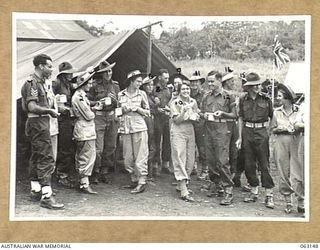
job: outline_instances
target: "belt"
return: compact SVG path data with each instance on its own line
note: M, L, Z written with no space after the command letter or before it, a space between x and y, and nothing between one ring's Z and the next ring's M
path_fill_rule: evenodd
M245 122L245 126L251 128L262 128L268 126L268 122L259 123Z
M28 118L45 117L50 115L48 114L40 114L40 115L32 113L29 113L27 114Z
M113 115L114 113L114 111L101 111L97 110L96 113L96 115L103 115L101 116L108 115Z
M227 119L223 118L219 119L217 118L213 120L207 120L205 121L210 122L223 123L228 122L234 122L237 120L233 119Z

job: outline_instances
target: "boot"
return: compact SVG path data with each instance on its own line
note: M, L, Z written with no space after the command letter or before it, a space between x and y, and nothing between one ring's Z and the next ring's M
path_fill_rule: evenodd
M248 196L244 198L244 202L250 203L251 202L256 202L258 199L258 194L259 190L258 187L251 187L251 191Z
M275 205L274 206L273 196L266 196L265 203L265 205L267 208L274 209Z
M82 186L84 187L80 187L81 192L87 194L97 194L97 192L93 190L90 186L90 185L86 187Z
M42 197L40 202L40 206L46 208L50 209L59 210L64 208L64 204L58 203L53 196L52 194L50 197Z
M231 186L229 186L225 188L225 194L223 200L221 200L220 205L226 205L224 206L231 205L233 201L233 187Z

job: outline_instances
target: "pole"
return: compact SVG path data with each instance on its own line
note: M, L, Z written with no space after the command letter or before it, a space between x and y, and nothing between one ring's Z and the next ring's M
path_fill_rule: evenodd
M146 29L148 29L148 42L147 59L147 74L150 74L151 73L152 53L152 48L151 31L151 27L153 26L150 26Z
M274 88L275 86L274 87L275 83L274 85L275 77L275 64L273 60L272 78L272 103L274 106Z

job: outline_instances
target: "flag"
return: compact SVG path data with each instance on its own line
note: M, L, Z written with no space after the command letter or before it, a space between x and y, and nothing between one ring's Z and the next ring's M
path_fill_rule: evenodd
M278 69L282 69L281 68L285 63L290 62L290 60L289 56L285 53L283 52L283 48L284 49L282 45L277 38L277 34L274 39L273 54L274 52L275 57L274 61L275 65Z

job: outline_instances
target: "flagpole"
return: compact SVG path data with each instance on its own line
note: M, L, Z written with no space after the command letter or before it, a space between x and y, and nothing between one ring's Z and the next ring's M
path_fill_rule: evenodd
M274 89L275 85L274 87L275 83L274 85L275 81L274 83L275 79L275 64L273 60L273 65L272 69L273 67L272 72L272 103L274 106Z

